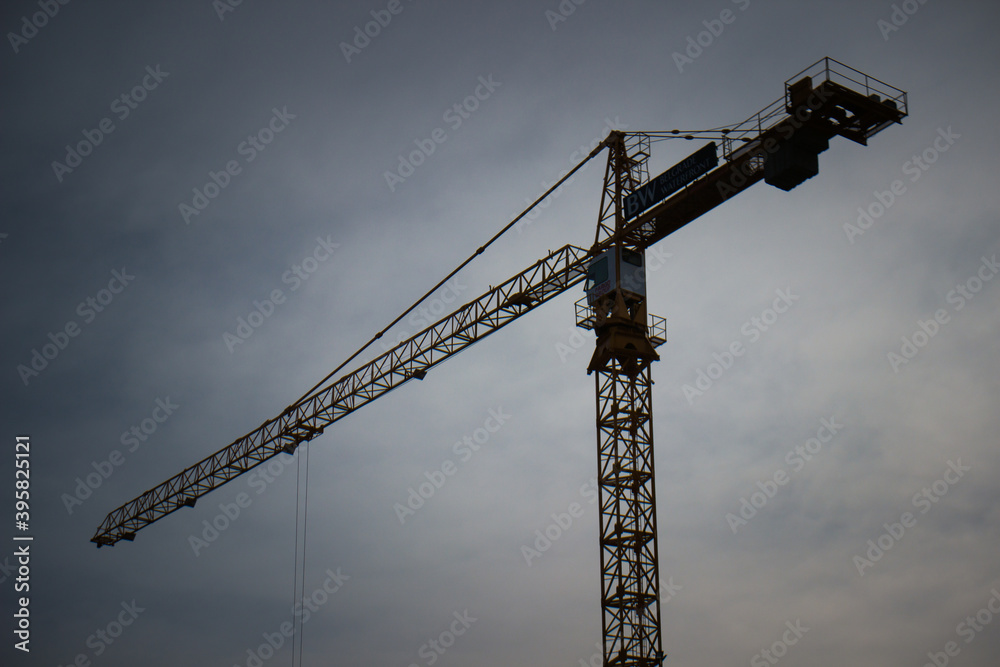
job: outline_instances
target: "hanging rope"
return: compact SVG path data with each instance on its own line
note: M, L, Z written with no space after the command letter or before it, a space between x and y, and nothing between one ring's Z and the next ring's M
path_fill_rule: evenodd
M309 450L308 443L303 443L297 451L296 507L295 546L295 556L292 599L293 619L292 644L292 667L301 667L303 659L303 629L302 614L294 614L295 607L302 604L305 598L305 584L309 474ZM300 505L302 509L300 516Z
M310 389L286 410L291 411L294 405L298 405L312 397L321 386L370 346L470 263L529 213L542 201L571 177L605 147L605 142L601 142L591 153L540 196L519 215L506 225L463 262L366 343ZM299 456L296 487L295 560L293 582L293 605L301 604L304 598L308 497L308 442L303 442L297 453L305 449L305 456ZM293 618L292 665L298 667L303 663L303 636L301 614ZM300 519L300 505L302 510Z

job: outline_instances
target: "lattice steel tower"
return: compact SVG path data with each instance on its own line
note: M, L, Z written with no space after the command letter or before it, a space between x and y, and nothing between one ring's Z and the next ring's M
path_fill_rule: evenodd
M660 624L658 561L655 502L650 364L659 358L654 348L664 341L662 336L652 336L647 321L644 252L628 241L624 233L624 199L648 180L649 137L614 133L608 140L609 151L595 249L613 238L613 244L592 263L588 275L586 304L577 310L587 315L577 323L596 332L596 348L587 372L595 375L597 427L602 622L604 642L604 666L659 666L663 659Z

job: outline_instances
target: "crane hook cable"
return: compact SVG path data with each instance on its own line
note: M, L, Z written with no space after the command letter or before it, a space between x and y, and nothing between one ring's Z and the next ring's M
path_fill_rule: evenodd
M300 456L297 462L296 495L295 557L293 583L293 615L297 604L304 604L305 596L306 535L307 521L309 478L308 471L308 460L309 454L308 443L305 443L305 460ZM300 614L293 617L292 648L292 665L295 667L297 656L299 666L303 661L303 631L304 620ZM301 523L302 532L301 547L300 553L299 527ZM303 467L305 469L304 478L304 492L302 488ZM302 516L300 522L299 511L300 504L302 508Z
M299 530L300 522L299 513L301 490L302 467L301 458L297 459L296 490L294 561L293 578L292 607L294 611L296 600L300 597L299 588L300 575L299 570ZM293 616L292 642L291 640L292 654L292 667L295 667L296 661L297 646L299 637L296 631L298 618ZM302 576L303 584L302 588L304 589L304 566ZM304 443L307 448L309 443Z
M387 332L448 281L463 269L525 216L602 150L608 145L608 137L601 142L587 156L557 182L541 195L526 209L498 232L457 267L366 343L310 389L301 397L287 408L286 412L290 411L296 406L312 397L315 391Z
M467 259L415 302L411 306L309 390L292 405L300 404L309 398L317 389L359 355L417 307L421 303L471 262L504 234L601 151L607 144L607 138L592 150L590 154L539 197L527 208L480 247ZM300 458L297 473L295 552L295 563L293 579L293 605L304 595L308 497L308 448L305 463L305 487L304 494L300 492L303 465ZM300 664L303 659L303 646L302 625L300 621L299 628L293 628L292 653L292 663L294 667L297 657ZM299 504L303 504L301 552L299 552ZM304 495L304 500L300 503L300 495Z

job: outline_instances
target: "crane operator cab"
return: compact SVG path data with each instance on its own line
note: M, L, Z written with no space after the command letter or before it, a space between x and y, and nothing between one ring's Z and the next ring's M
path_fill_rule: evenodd
M625 248L614 247L605 251L593 259L589 265L585 289L589 306L593 307L601 297L620 289L626 302L644 300L646 295L644 257L642 253Z

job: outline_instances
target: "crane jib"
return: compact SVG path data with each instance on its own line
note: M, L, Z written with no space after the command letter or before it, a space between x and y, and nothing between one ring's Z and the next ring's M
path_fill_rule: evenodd
M100 546L110 546L121 540L133 540L137 531L183 507L194 507L197 499L274 456L293 452L298 445L319 435L329 425L412 378L422 379L431 368L584 280L589 259L589 250L567 244L428 327L350 373L306 397L246 435L108 514L91 541Z
M630 219L672 194L681 188L718 165L717 147L714 141L705 146L650 181L625 198L625 220Z

